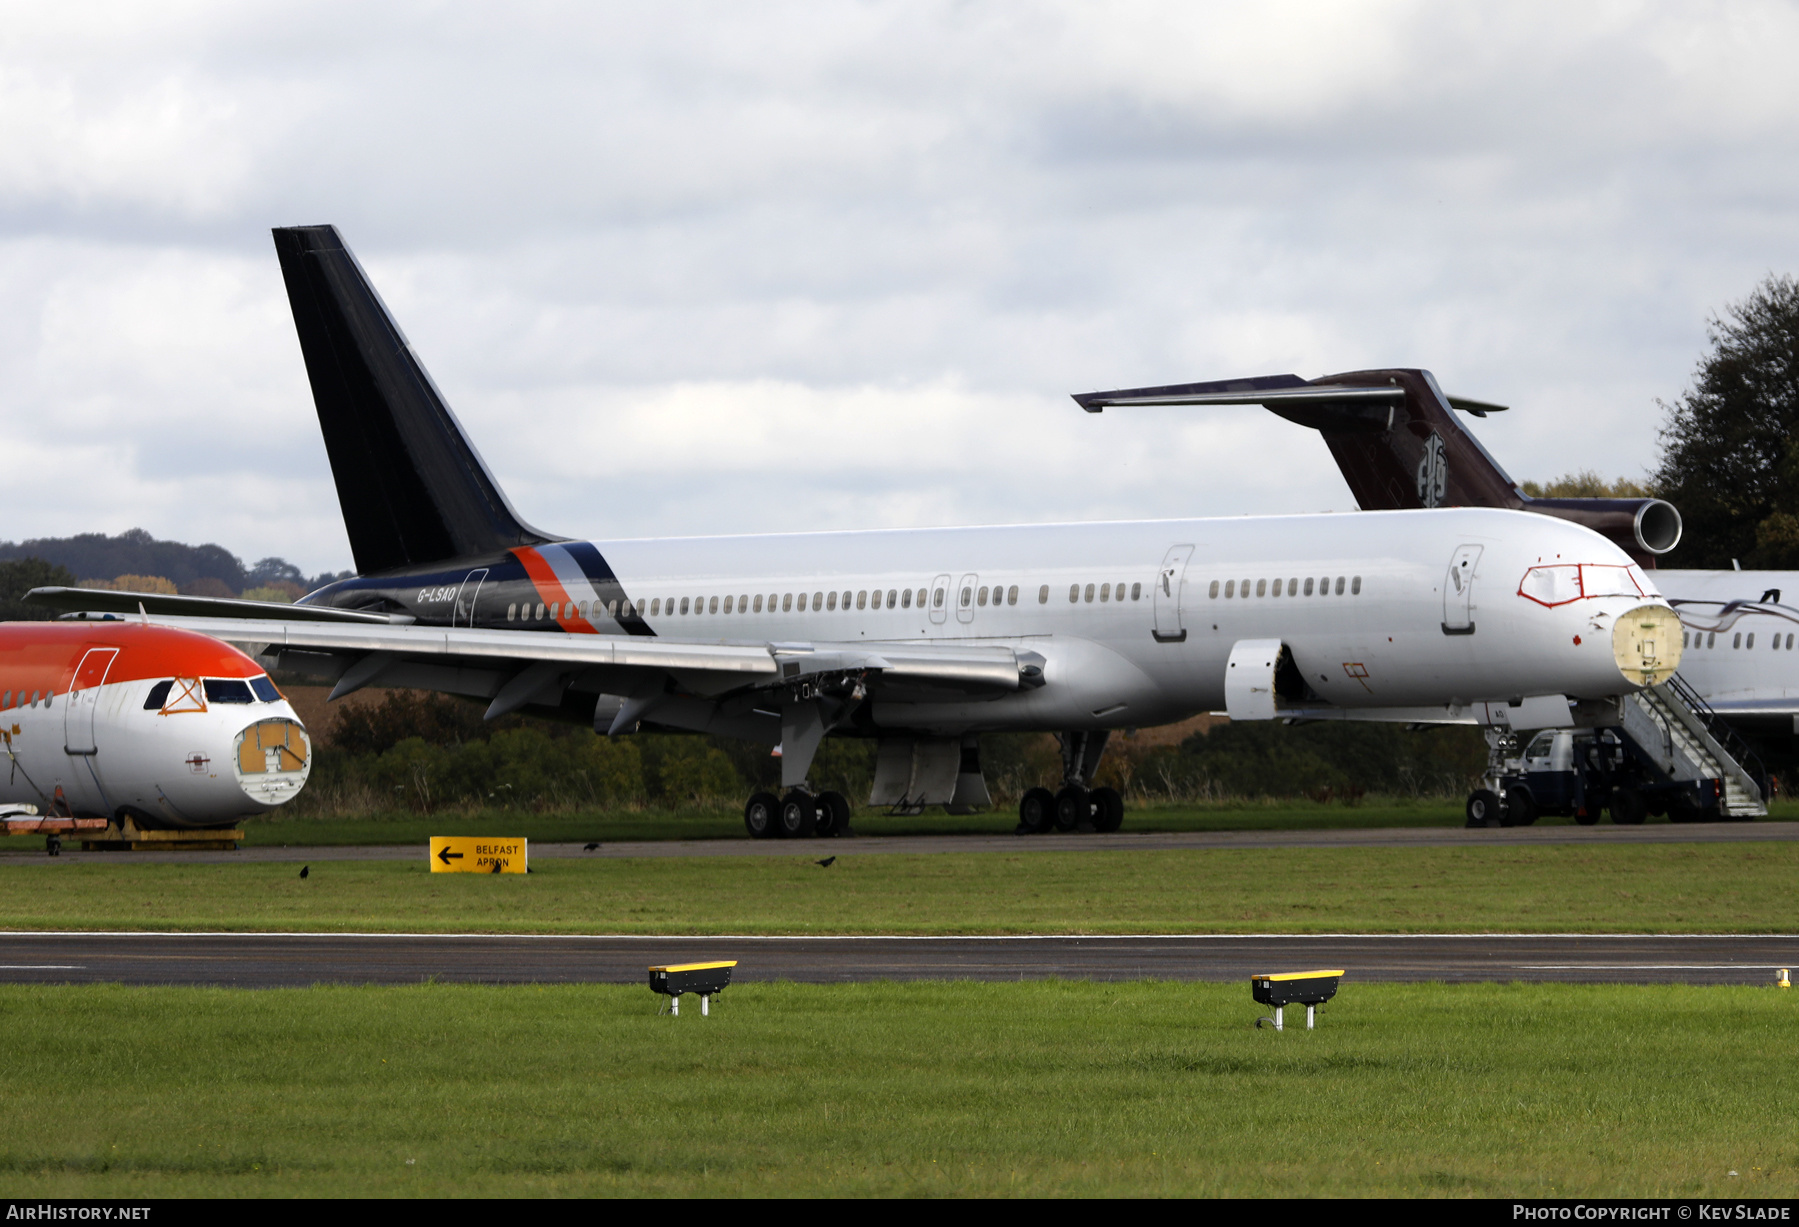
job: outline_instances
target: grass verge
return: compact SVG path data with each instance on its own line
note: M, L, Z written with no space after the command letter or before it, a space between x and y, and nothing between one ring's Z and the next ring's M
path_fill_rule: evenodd
M0 986L9 1039L0 1060L0 1171L11 1198L228 1196L1303 1195L1791 1197L1799 1194L1799 1143L1785 1123L1799 1083L1793 1063L1768 1059L1787 1047L1796 999L1771 989L1536 985L1347 985L1314 1033L1257 1031L1246 985L1055 982L744 986L727 992L711 1017L660 1018L646 989L602 986L345 988L261 991Z
M433 835L508 835L549 842L747 838L737 808L696 808L677 810L630 809L540 814L498 810L425 815L404 811L380 811L354 817L294 817L279 813L243 823L248 846L322 846L421 843ZM1371 798L1355 806L1287 800L1217 802L1204 804L1134 804L1127 812L1126 831L1209 831L1461 826L1465 820L1461 802L1434 798ZM936 810L910 817L891 816L872 809L858 810L853 823L862 835L967 834L1011 834L1017 821L1011 808L970 815L948 815ZM1799 820L1799 802L1777 801L1770 816L1777 820ZM1543 818L1539 825L1572 825L1572 818Z
M1799 870L1799 843L1374 848L855 856L851 846L822 846L804 856L538 860L531 875L429 874L422 847L416 861L318 862L304 881L292 863L246 862L216 864L27 860L0 861L0 927L20 929L208 929L676 933L1009 933L1586 931L1591 932L1791 932L1796 924L1790 884ZM837 855L829 869L813 863L818 851Z

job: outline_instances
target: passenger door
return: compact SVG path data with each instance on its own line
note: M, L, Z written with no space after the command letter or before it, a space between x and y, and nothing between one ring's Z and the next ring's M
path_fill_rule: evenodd
M964 575L958 585L956 601L956 615L959 622L966 624L973 622L975 614L975 594L978 578L978 574L970 573Z
M930 621L935 624L942 624L947 620L951 575L943 574L936 577L933 582L928 613Z
M452 626L475 626L475 604L478 593L488 573L488 569L483 568L469 573L460 587L455 602L452 619Z
M94 727L100 690L119 651L115 648L93 648L86 652L76 670L65 705L65 751L71 754L88 755L96 753Z
M1185 570L1195 549L1193 544L1171 546L1165 556L1154 584L1154 607L1155 627L1152 633L1155 640L1162 643L1176 643L1185 641L1187 635L1182 623L1181 610L1182 588Z
M1447 635L1472 635L1476 629L1473 619L1472 586L1477 566L1484 547L1477 545L1462 545L1454 552L1445 577L1442 631Z

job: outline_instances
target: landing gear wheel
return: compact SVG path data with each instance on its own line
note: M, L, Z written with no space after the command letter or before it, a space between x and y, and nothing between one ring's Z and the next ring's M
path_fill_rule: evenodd
M840 792L828 791L817 798L818 820L816 834L820 837L837 837L848 833L851 810L849 802Z
M46 846L47 856L56 857L60 856L62 842L60 836L54 832L46 836Z
M1092 791L1091 798L1094 812L1092 821L1095 831L1101 833L1112 833L1120 829L1124 816L1124 805L1122 797L1116 790L1108 787L1102 787Z
M1534 825L1539 815L1539 809L1533 796L1526 788L1507 789L1504 801L1504 813L1501 825L1514 827Z
M1612 822L1619 825L1642 825L1648 812L1646 802L1641 792L1632 788L1619 788L1614 792L1611 803Z
M752 795L746 804L744 815L745 826L750 836L756 839L767 839L775 836L780 804L779 799L773 794L766 792L757 792Z
M1021 799L1019 809L1020 819L1016 834L1040 834L1048 830L1054 822L1055 796L1046 789L1039 787L1026 790Z
M1466 828L1481 828L1496 827L1500 825L1503 808L1498 795L1491 790L1481 789L1473 792L1469 797L1466 804Z
M1090 830L1092 826L1092 809L1091 794L1084 788L1072 785L1062 789L1055 797L1055 826L1058 831L1072 831L1084 825Z
M818 801L807 792L797 789L788 793L781 803L775 828L777 837L784 838L807 838L816 834L818 823Z

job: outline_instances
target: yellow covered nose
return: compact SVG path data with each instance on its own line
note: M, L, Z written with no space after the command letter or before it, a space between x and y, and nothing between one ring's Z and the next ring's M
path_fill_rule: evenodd
M1648 686L1665 681L1678 667L1682 656L1683 628L1677 614L1667 606L1643 605L1619 617L1614 625L1613 638L1614 661L1626 679L1637 685Z

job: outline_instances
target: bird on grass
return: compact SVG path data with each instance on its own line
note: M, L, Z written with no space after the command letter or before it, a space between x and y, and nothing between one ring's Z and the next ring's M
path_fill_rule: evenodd
M303 867L299 874L301 880L307 879L309 875L309 866L303 866Z
M838 858L834 855L814 862L820 867L829 868Z
M597 842L590 842L584 845L584 851L595 851L600 847L600 843L596 841Z

